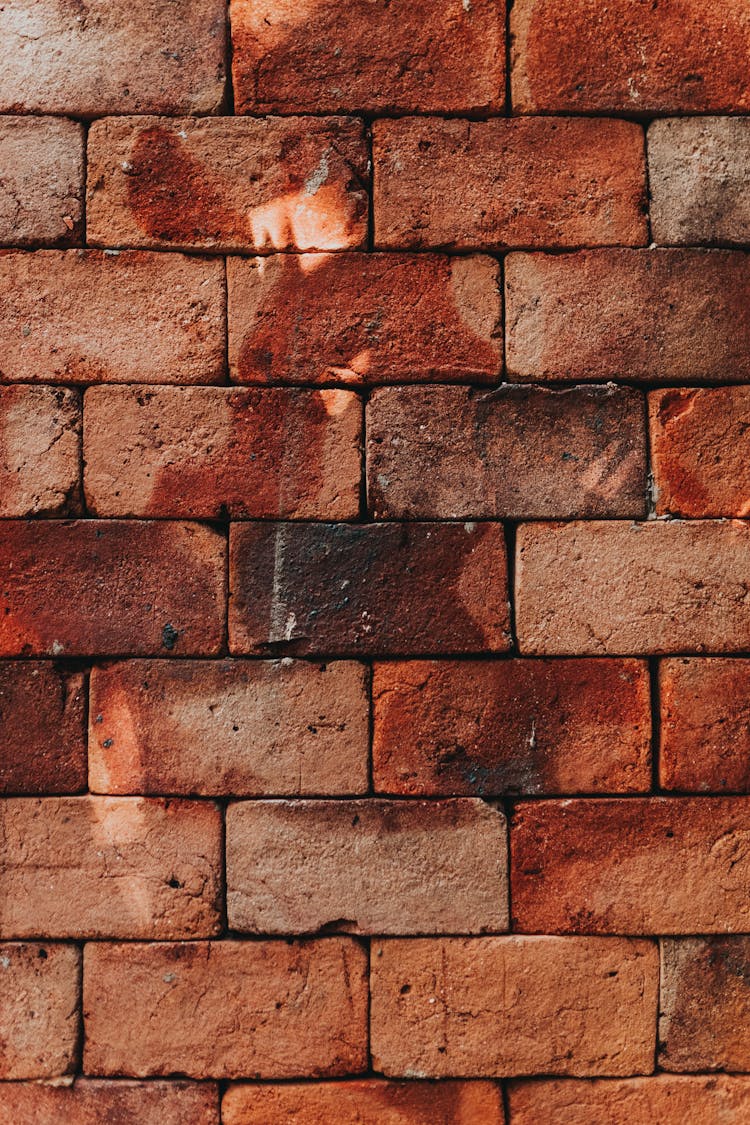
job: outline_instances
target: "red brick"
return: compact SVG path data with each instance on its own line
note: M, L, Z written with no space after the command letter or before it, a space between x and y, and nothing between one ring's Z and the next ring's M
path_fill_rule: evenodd
M234 524L230 531L230 646L233 652L300 655L318 653L368 655L472 652L477 650L504 651L510 646L505 549L502 528L496 524L368 524L274 524Z
M744 651L750 647L750 607L747 596L747 566L750 525L739 521L679 521L632 523L625 521L595 521L564 524L528 524L520 526L517 539L516 618L520 650L530 655L609 655L703 651Z
M113 1125L136 1122L140 1125L219 1125L218 1091L215 1085L175 1080L142 1082L130 1080L112 1081L78 1078L73 1085L65 1087L37 1083L3 1085L3 1106L0 1110L0 1121L9 1125L42 1125L54 1122L68 1122L75 1125L100 1125L105 1121Z
M230 7L233 50L232 68L237 112L257 114L358 111L436 112L495 111L503 108L505 97L505 0L439 0L428 3L352 0L343 7L334 0L317 0L312 6L274 0L232 0Z
M225 6L222 0L183 0L177 5L165 5L162 0L139 0L124 6L105 0L24 0L24 4L5 4L0 11L0 40L4 44L0 74L0 112L68 113L84 117L112 113L215 113L220 108L224 92Z
M586 251L573 255L510 255L505 263L507 370L512 380L553 382L563 380L604 382L609 379L639 380L651 383L690 381L742 382L750 380L750 262L746 254L718 250L620 250Z
M676 658L660 662L659 677L661 707L659 762L660 783L663 788L687 791L750 792L750 762L746 751L750 741L750 662L744 659L718 658Z
M78 392L44 386L0 386L0 518L33 515L56 515L75 514L79 504L81 406Z
M0 792L31 794L76 792L86 788L86 747L85 732L86 684L84 673L68 671L54 663L27 661L2 661L0 665L0 709L2 737L0 743Z
M57 118L21 117L1 117L0 122L0 151L2 155L0 189L0 246L67 246L79 244L83 233L83 204L85 168L83 127L75 122ZM0 91L4 81L0 76ZM7 61L3 51L3 65ZM0 24L3 17L0 9Z
M80 951L73 946L9 943L0 945L0 977L3 999L0 1015L0 1079L54 1078L74 1070L77 1058L79 1003ZM11 1121L3 1116L5 1110L0 1108L0 1120ZM12 1125L19 1125L14 1117Z
M352 253L296 256L287 254L258 259L227 259L229 302L229 365L233 380L244 383L285 382L363 384L457 380L488 382L498 379L502 364L501 300L498 262L487 256L450 257L430 254L410 255Z
M362 408L358 395L344 390L185 388L94 387L86 392L84 403L84 485L89 512L102 516L147 516L189 518L215 518L226 513L232 518L315 518L346 519L358 516L360 492Z
M374 392L367 405L367 466L369 507L376 518L450 519L455 518L567 518L646 515L646 473L645 404L639 392L624 388L577 388L560 392L544 388L508 386L486 392L466 387L388 387Z
M373 772L376 791L412 796L531 794L647 791L651 786L649 684L646 663L630 660L574 660L432 661L376 663L373 678Z
M750 833L750 802L741 798L635 798L552 801L518 805L511 834L513 924L521 932L666 934L744 931L748 928L747 880L750 872L746 841Z
M518 1074L618 1075L653 1069L658 983L658 952L652 943L622 939L510 938L454 938L387 941L373 944L371 978L371 1023L373 1067L387 1075L410 1077L508 1076Z
M0 585L4 614L0 619L0 655L160 654L173 650L178 655L216 654L222 644L225 590L224 573L225 542L220 533L202 526L178 523L79 520L67 522L34 522L6 521L0 524Z
M5 382L57 382L208 383L220 381L224 375L224 335L225 301L222 263L175 254L81 250L0 254L0 375Z
M391 802L371 799L354 801L247 802L230 805L227 814L227 908L231 930L278 934L342 931L385 934L487 932L507 929L505 817L479 800L436 802Z
M39 799L5 799L0 806L6 848L4 862L5 899L0 911L0 934L9 937L104 937L192 938L212 935L219 930L218 902L221 861L221 811L212 803L97 797L43 798Z
M87 945L84 956L85 1072L90 1075L127 1074L142 1076L181 1073L192 1076L279 1078L333 1076L363 1071L367 1064L367 963L365 950L351 939L327 939L303 942L278 941L159 944Z
M750 92L747 81L747 59L750 48L750 15L744 0L727 0L715 8L699 0L663 0L658 4L645 0L615 0L605 5L596 0L516 0L511 12L512 60L512 99L515 112L588 112L625 111L630 113L707 112L730 112L750 109Z
M87 231L92 244L196 249L265 251L280 250L341 250L361 247L367 235L367 154L361 122L353 118L139 118L108 118L91 125L88 143Z
M649 395L649 416L652 466L657 513L680 515L686 517L747 517L750 510L750 387L661 389Z
M236 1084L229 1087L222 1100L222 1120L225 1125L267 1125L271 1122L293 1121L300 1125L401 1125L503 1125L505 1120L499 1084L487 1081L430 1083L417 1081L391 1082L375 1079L309 1084L259 1085Z
M368 709L364 667L347 661L320 665L290 661L127 661L92 670L89 716L89 785L94 792L263 795L345 795L368 790Z
M616 243L635 245L646 243L644 138L640 125L623 121L586 119L495 119L485 122L416 118L374 122L373 135L375 240L378 249L546 247L559 248Z

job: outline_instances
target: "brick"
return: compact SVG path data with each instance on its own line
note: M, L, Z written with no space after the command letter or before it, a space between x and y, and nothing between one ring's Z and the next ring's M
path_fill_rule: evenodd
M0 943L0 979L2 983L3 1002L0 1014L0 1079L54 1078L74 1070L77 1059L79 1004L80 953L74 946Z
M507 929L505 817L479 800L436 802L393 802L370 799L354 801L247 802L230 805L227 814L227 906L229 926L232 930L274 934L343 931L386 934L487 932Z
M83 235L83 206L85 167L83 127L79 123L57 118L2 117L0 124L0 246L69 246L79 244ZM4 81L0 75L0 91ZM0 10L0 25L4 16Z
M98 793L173 793L205 795L347 795L368 790L368 706L364 667L349 661L318 665L297 661L127 661L92 670L89 716L89 788Z
M21 5L7 4L0 11L0 40L3 44L3 64L0 74L0 112L67 113L83 117L112 113L216 113L222 104L224 88L225 6L222 0L182 0L178 6L166 5L160 0L137 0L125 7L102 0L65 0L56 4L45 0L27 0Z
M177 254L80 250L0 254L0 376L4 382L46 382L190 383L222 381L224 374L224 336L225 300L222 263Z
M40 1084L7 1084L3 1086L3 1107L0 1111L0 1122L15 1125L41 1125L45 1122L73 1122L77 1125L100 1125L104 1121L115 1123L137 1122L141 1125L219 1125L218 1093L215 1084L175 1080L142 1082L130 1080L109 1081L84 1078L77 1078L74 1084L68 1087Z
M427 661L376 663L373 672L373 780L376 791L408 796L493 795L648 791L651 787L649 686L646 662L630 660L575 660Z
M88 148L87 231L93 245L121 245L231 251L314 250L323 251L359 248L367 235L367 156L362 123L354 118L139 118L107 118L90 126Z
M368 503L375 518L451 519L456 518L568 518L646 515L646 472L645 407L641 393L626 388L577 388L560 392L536 387L505 386L494 390L435 386L426 387L392 387L376 390L367 405L367 457Z
M502 339L499 264L483 254L455 257L431 254L410 255L349 253L321 255L275 255L259 259L227 258L229 309L229 363L232 380L243 383L285 382L362 384L371 385L390 381L416 382L464 379L484 383L498 379L502 365Z
M747 599L747 567L749 526L739 521L681 521L630 523L623 521L595 521L564 524L526 524L519 527L517 542L516 595L516 623L521 652L531 655L609 655L715 651L744 651L750 647L750 606Z
M659 764L660 783L663 788L685 791L750 792L750 768L746 748L750 742L750 662L744 659L718 658L676 658L662 661L659 668L659 681L661 698Z
M505 98L505 0L475 0L469 5L457 0L438 0L427 5L400 0L395 3L355 0L342 7L333 0L323 0L309 8L273 0L232 0L230 7L233 50L232 68L237 112L257 114L358 111L436 112L501 111Z
M416 1077L508 1076L516 1074L618 1075L653 1069L658 981L658 952L652 943L622 939L572 939L512 937L394 940L373 944L371 978L371 1023L373 1067L387 1075Z
M624 111L630 113L709 112L735 112L750 109L750 92L747 81L747 59L750 48L750 15L743 0L727 0L719 7L709 7L700 0L667 0L661 4L615 0L605 6L593 0L517 0L511 12L512 64L512 99L515 112L581 112Z
M688 388L661 390L649 394L649 424L652 466L657 513L702 518L710 516L727 517L745 517L750 515L750 433L750 387L722 387L718 388Z
M37 522L7 521L0 523L0 587L4 611L0 621L0 656L118 654L145 655L149 654L206 655L218 652L222 642L225 592L224 569L225 541L219 533L203 526L178 523L80 520Z
M750 831L750 803L741 798L635 798L553 801L518 805L511 834L513 926L523 932L663 934L728 932L748 929L747 879L750 866L744 843Z
M54 663L30 661L2 661L0 665L0 793L32 794L77 792L86 788L86 741L85 737L86 681L83 672L69 671Z
M371 655L469 652L478 650L505 651L510 646L505 549L502 528L496 524L367 524L234 524L230 530L230 648L235 653L303 655L317 653Z
M631 122L588 119L495 119L485 122L416 118L374 122L373 135L375 244L380 249L545 247L568 248L581 245L638 244L646 243L644 142L641 127Z
M36 799L9 798L0 804L6 850L4 862L5 901L0 914L0 932L6 937L104 937L192 938L212 935L220 929L218 907L221 860L221 811L212 803L86 796Z
M732 251L650 249L642 251L621 249L563 255L513 254L505 262L507 370L511 380L552 382L562 380L603 382L610 379L638 380L649 383L700 382L741 382L750 380L750 258Z
M79 504L81 407L78 394L74 391L44 386L0 386L0 518L10 517L75 514Z
M329 938L318 941L280 941L159 944L87 945L84 955L85 1070L87 1074L158 1075L177 1072L192 1076L276 1078L334 1076L363 1071L367 1065L367 963L365 950L352 939Z
M455 1082L445 1081L438 1084L418 1081L390 1082L376 1079L314 1084L258 1085L237 1084L229 1087L222 1100L222 1120L225 1125L266 1125L270 1122L293 1121L301 1125L329 1125L334 1121L339 1125L503 1125L505 1120L499 1084L487 1081Z

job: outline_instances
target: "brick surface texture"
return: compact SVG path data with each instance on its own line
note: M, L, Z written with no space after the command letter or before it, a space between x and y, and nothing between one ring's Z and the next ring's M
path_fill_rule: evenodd
M750 1125L750 5L735 0L10 0L0 17L0 1125Z

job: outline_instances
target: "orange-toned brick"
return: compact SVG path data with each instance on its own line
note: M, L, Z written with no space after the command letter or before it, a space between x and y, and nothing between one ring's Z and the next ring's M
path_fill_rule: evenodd
M621 1079L512 1081L508 1086L509 1108L513 1125L584 1125L633 1125L637 1122L664 1125L682 1125L689 1120L705 1125L748 1125L750 1121L750 1077L722 1077L657 1075L652 1077Z
M75 1069L78 1051L80 951L72 946L50 944L0 943L0 979L3 999L0 1008L0 1079L28 1079L57 1077ZM4 1116L5 1108L0 1108L0 1120L11 1121Z
M10 517L75 514L79 504L81 406L78 392L55 387L19 386L0 387L0 517Z
M67 793L79 791L86 788L86 742L85 737L86 681L83 673L65 669L51 662L21 661L1 661L0 666L0 715L2 719L0 745L0 792L24 794Z
M112 1125L136 1122L140 1125L219 1125L219 1095L215 1084L175 1080L142 1082L124 1079L115 1081L91 1079L80 1077L70 1086L35 1083L7 1083L2 1088L3 1104L0 1108L0 1122L6 1125L39 1125L55 1122L68 1122L78 1125L101 1125L105 1121Z
M79 123L58 118L18 117L0 117L0 246L69 246L79 244L83 233L84 157L84 131ZM0 25L3 17L0 9Z

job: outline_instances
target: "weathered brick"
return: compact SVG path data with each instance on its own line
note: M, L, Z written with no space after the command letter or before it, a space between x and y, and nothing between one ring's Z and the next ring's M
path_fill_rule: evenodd
M367 156L362 123L355 118L108 118L93 124L88 135L87 231L93 245L122 245L231 251L314 250L323 251L359 248L367 235Z
M611 655L694 651L744 651L750 647L750 603L748 599L748 556L750 525L740 521L681 521L653 522L601 521L520 525L517 538L516 621L521 652L533 655Z
M99 797L38 798L10 798L0 802L0 815L5 843L3 901L0 905L0 934L9 937L112 937L185 938L206 937L218 932L221 856L221 811L212 803Z
M429 4L384 0L352 0L343 7L334 0L320 0L312 6L274 0L232 0L230 7L233 50L232 68L237 112L254 114L358 111L447 112L502 110L505 98L505 0L433 0Z
M4 382L41 382L208 383L221 381L224 374L224 331L225 301L222 263L177 254L82 250L0 253L0 376Z
M397 940L373 943L371 978L371 1023L373 1066L387 1075L417 1077L507 1076L517 1074L618 1075L653 1069L658 983L658 951L652 943L622 939L573 939L512 937Z
M230 645L232 652L306 654L329 652L335 654L459 653L479 650L506 651L510 645L507 596L506 558L502 527L497 524L374 524L368 525L283 523L279 524L234 524L230 530Z
M644 138L641 128L632 122L588 119L495 119L485 122L415 118L374 122L373 133L375 240L379 249L544 247L567 248L583 245L642 244L646 243Z
M367 962L365 950L350 938L301 942L272 941L157 944L87 945L84 954L85 1072L92 1075L127 1074L142 1076L181 1073L191 1076L275 1078L333 1076L360 1072L367 1067Z
M750 802L742 798L635 798L550 801L518 805L511 834L513 925L523 932L663 934L728 932L748 930L749 906L746 891L750 862L745 842L750 832Z
M115 1081L91 1079L80 1077L70 1086L35 1083L11 1083L3 1085L3 1105L0 1109L0 1121L5 1125L42 1125L54 1122L68 1122L75 1125L100 1125L105 1121L113 1125L136 1122L140 1125L219 1125L219 1098L215 1084L175 1080L141 1082L127 1079Z
M362 406L357 394L339 389L316 391L280 388L249 389L209 387L96 387L87 389L84 400L84 486L89 512L102 516L147 516L189 518L215 518L226 513L232 518L355 518L359 512Z
M436 802L393 802L371 799L354 801L308 801L242 802L227 809L227 905L229 926L232 930L279 934L343 931L387 934L487 932L507 929L506 859L505 817L479 800Z
M86 746L85 733L86 683L84 673L67 670L53 663L29 661L1 661L0 669L0 792L30 794L77 792L86 788Z
M0 386L0 518L33 515L56 515L75 514L79 501L81 407L78 392L61 388L41 386Z
M0 977L3 999L0 1008L0 1079L26 1079L55 1077L74 1070L77 1059L79 1004L80 953L74 946L22 943L0 944ZM17 1119L3 1117L7 1106L3 1095L4 1108L0 1110L0 1119L17 1124Z
M267 795L343 795L366 792L368 783L368 709L364 667L347 661L321 665L290 661L127 661L92 670L89 716L89 785L94 792Z
M75 122L57 118L22 117L0 117L0 246L68 246L80 243L83 232L83 205L85 168L83 127ZM3 70L7 60L3 50ZM4 10L0 9L0 27ZM0 69L0 91L3 82Z
M651 785L649 683L646 663L632 660L569 660L431 661L376 663L373 675L373 778L376 791L412 796L531 794L647 791Z
M182 523L80 520L76 521L0 522L0 588L4 613L0 620L0 655L76 655L92 653L146 655L174 651L179 655L209 655L217 652L222 644L225 591L224 569L225 543L220 533L200 525Z
M410 255L349 253L321 255L275 255L258 259L228 258L227 265L229 308L229 365L233 380L244 383L286 382L364 384L453 380L495 381L502 367L501 300L499 266L492 258L480 255L453 257L431 254Z
M514 1125L591 1125L633 1125L637 1122L665 1125L682 1125L689 1120L705 1125L748 1125L750 1121L750 1078L721 1076L717 1077L656 1075L652 1077L621 1079L514 1081L508 1084L509 1109Z
M645 515L647 474L644 399L639 392L624 388L577 388L561 392L537 387L504 386L494 390L432 386L383 388L375 391L367 406L367 457L368 503L375 518L449 519L454 518L571 518Z
M180 0L179 5L164 4L162 0L137 0L125 6L105 0L24 0L24 4L5 4L0 9L0 37L3 47L0 75L0 112L67 113L85 117L111 113L215 113L221 105L224 90L225 6L222 0Z
M649 422L651 457L657 513L702 518L710 516L727 517L748 517L750 511L750 387L689 388L661 390L649 394Z
M516 0L511 13L513 106L516 112L556 112L625 111L631 113L699 112L734 112L750 109L750 88L747 81L747 60L750 49L750 16L745 0L727 0L715 7L698 0L668 0L658 3L647 0L615 0L605 5L595 0Z
M676 658L662 661L659 668L659 681L661 705L659 763L660 783L663 788L687 791L750 792L750 761L746 752L750 741L750 660L728 658Z
M750 382L750 258L742 253L720 250L618 249L602 251L584 251L574 255L512 254L505 262L507 371L511 379L521 381L571 380L603 382L609 379L640 380L651 383L686 381Z

